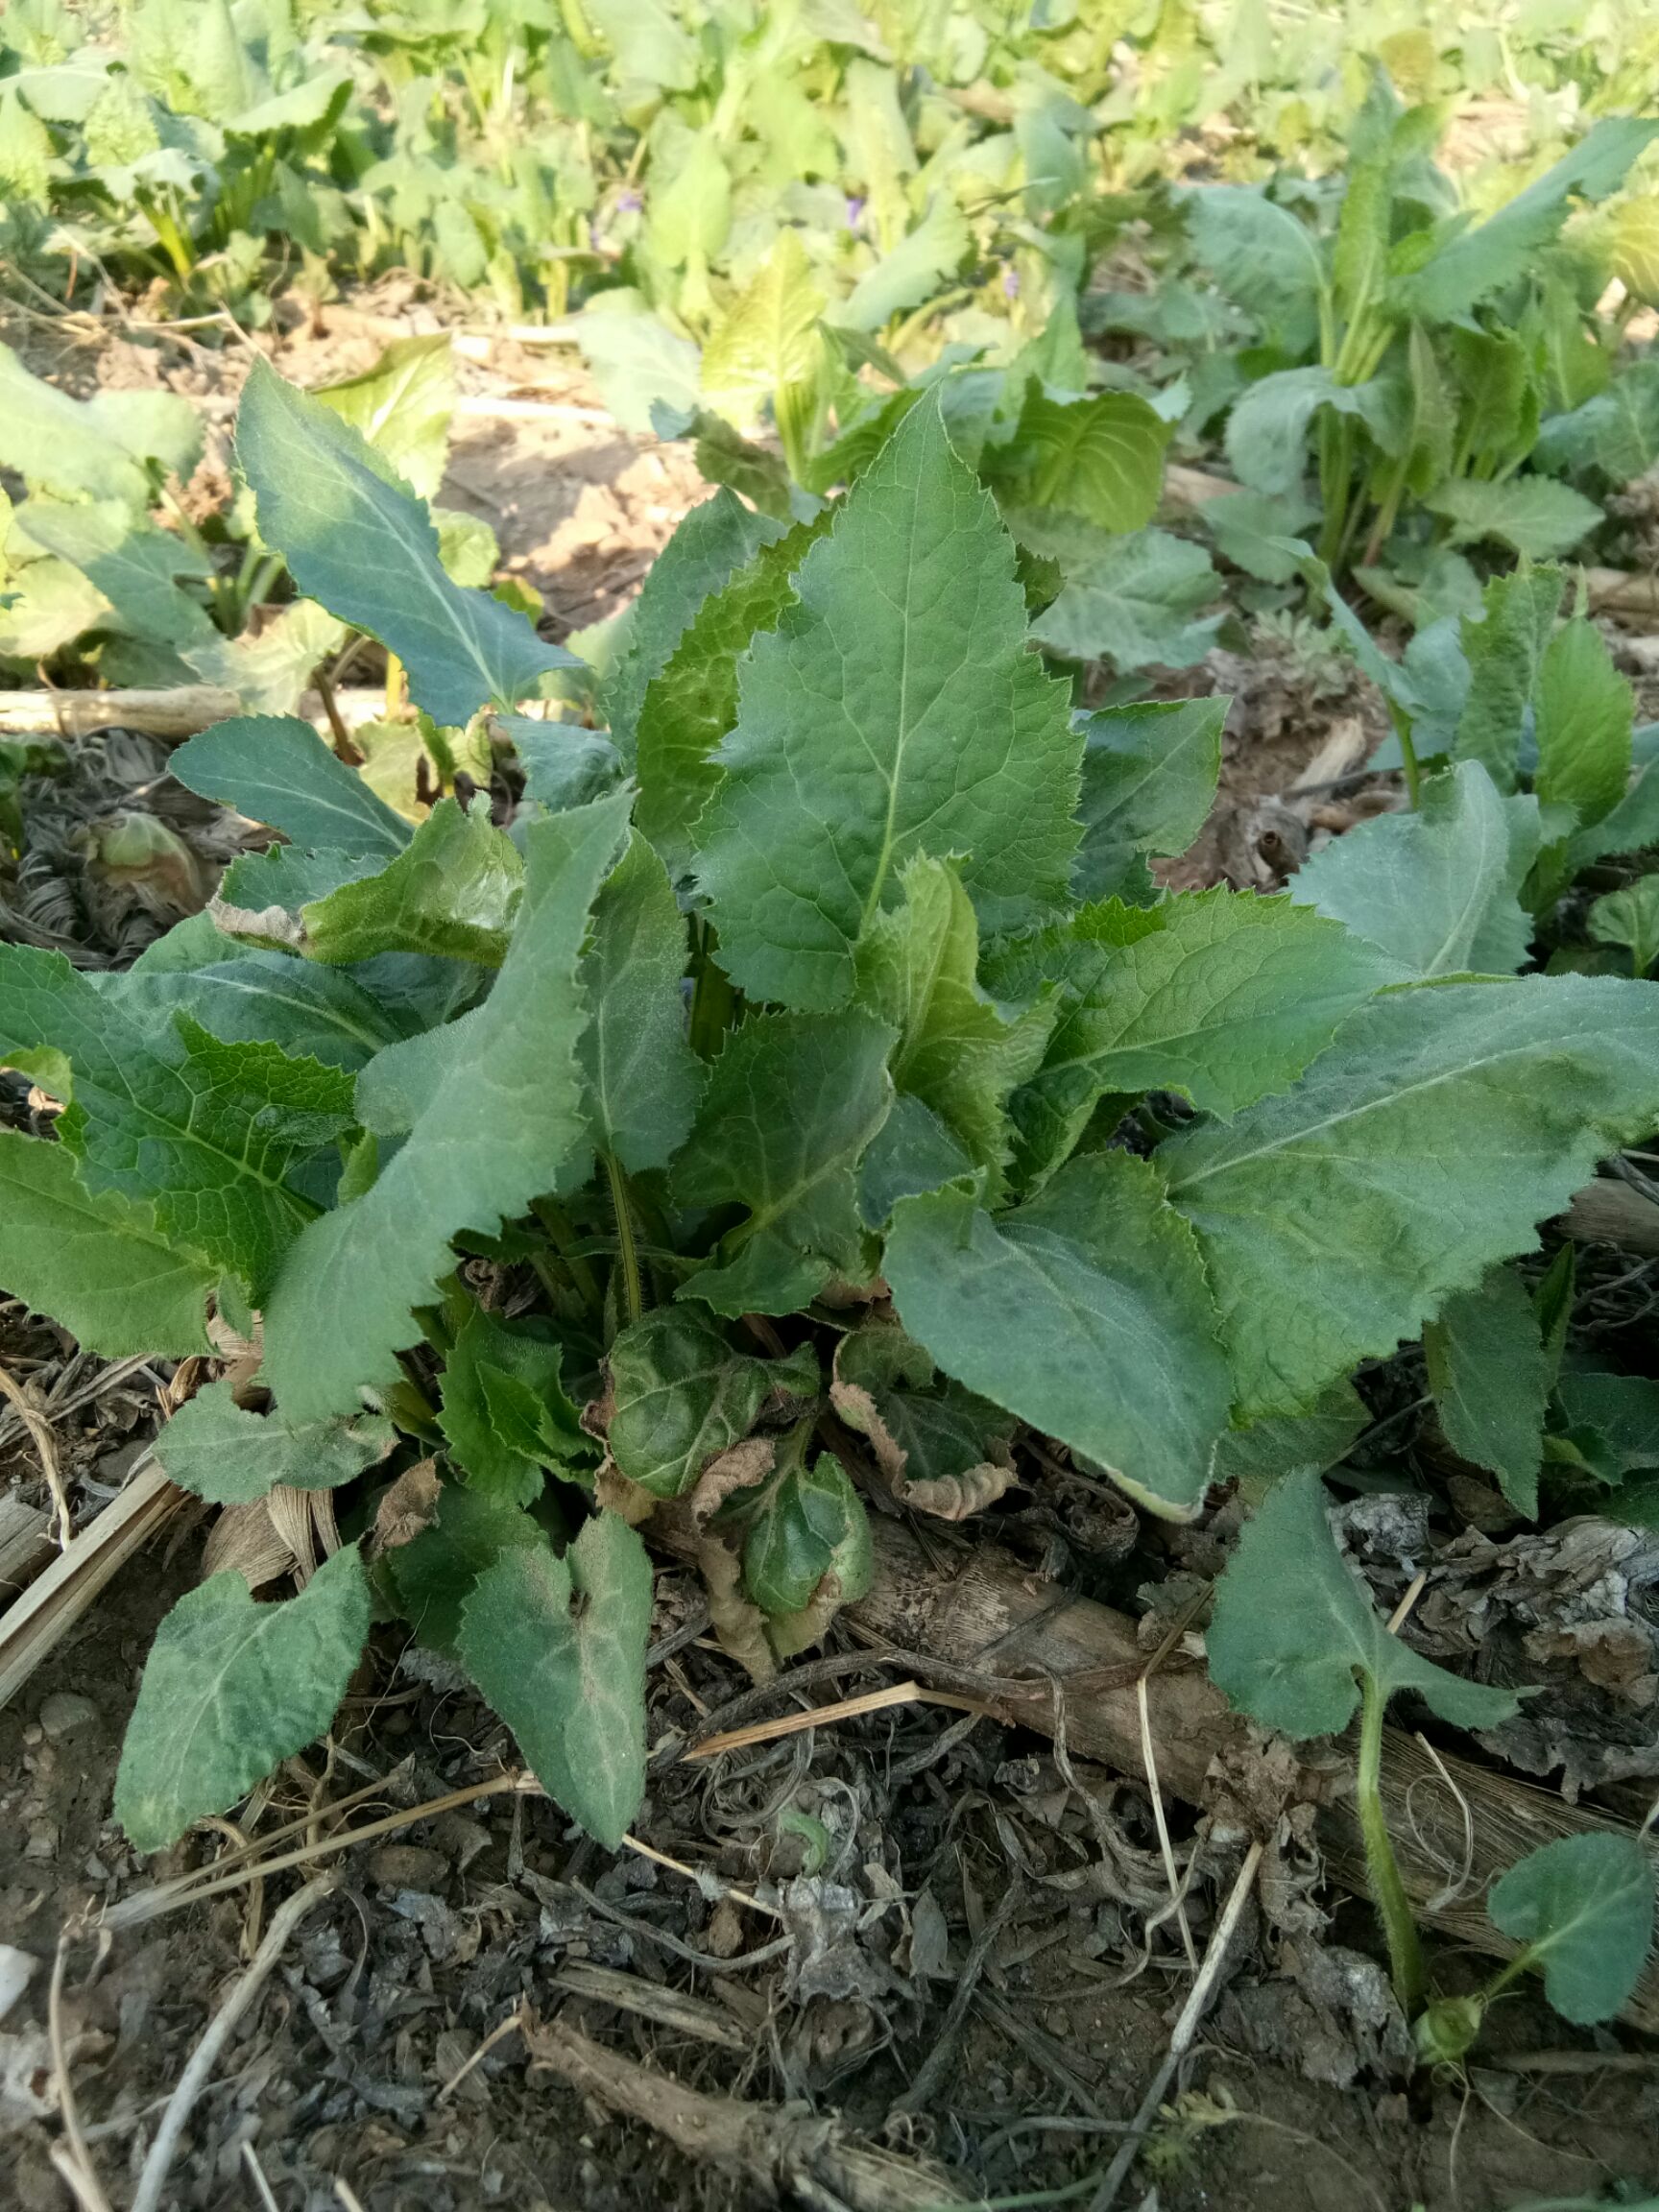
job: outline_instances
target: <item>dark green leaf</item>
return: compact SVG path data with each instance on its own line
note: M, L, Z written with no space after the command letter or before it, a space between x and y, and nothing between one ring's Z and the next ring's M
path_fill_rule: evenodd
M1477 1287L1450 1298L1423 1336L1431 1383L1442 1433L1458 1455L1497 1476L1504 1496L1526 1515L1536 1516L1542 1429L1551 1385L1537 1316L1525 1285L1511 1267L1491 1269Z
M401 853L410 840L410 827L387 806L355 771L338 759L309 724L292 716L258 715L218 723L180 747L170 756L169 772L186 787L276 830L301 848L337 851L354 857L388 859Z

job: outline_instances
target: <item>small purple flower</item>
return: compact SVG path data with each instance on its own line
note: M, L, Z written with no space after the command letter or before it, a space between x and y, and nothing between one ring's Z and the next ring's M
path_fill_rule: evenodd
M631 188L626 188L618 193L615 204L617 213L637 213L643 208L643 197L639 192Z
M1010 301L1017 300L1020 293L1020 279L1017 272L1012 266L1004 269L1001 280L1001 287L1004 298Z
M866 204L865 199L861 197L850 196L846 199L846 226L850 231L855 231L859 227Z

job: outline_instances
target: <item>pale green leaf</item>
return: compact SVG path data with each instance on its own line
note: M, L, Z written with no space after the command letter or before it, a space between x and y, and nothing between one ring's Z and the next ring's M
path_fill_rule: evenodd
M245 1503L261 1498L280 1484L299 1489L330 1489L350 1480L386 1456L397 1440L391 1423L373 1416L297 1425L276 1408L260 1415L236 1405L228 1379L210 1383L186 1402L157 1432L154 1453L166 1474L177 1485L214 1504Z
M1483 619L1461 618L1460 636L1472 681L1455 729L1453 748L1457 758L1480 760L1501 793L1515 789L1519 747L1526 715L1534 699L1539 674L1561 597L1562 578L1558 568L1523 566L1510 575L1493 579L1485 589Z
M1328 1518L1324 1484L1312 1470L1301 1470L1276 1484L1247 1523L1216 1589L1207 1642L1211 1675L1232 1703L1262 1725L1301 1741L1345 1729L1360 1700L1358 1674L1371 1678L1385 1698L1401 1689L1419 1694L1441 1719L1462 1727L1493 1727L1515 1715L1518 1700L1507 1691L1466 1681L1423 1658L1386 1628L1367 1591L1341 1556Z
M833 321L844 328L866 333L879 332L894 316L922 305L934 297L973 250L973 235L964 213L947 190L934 194L921 221L859 279L849 299L834 310Z
M114 1815L136 1850L150 1852L173 1843L197 1818L227 1811L282 1761L305 1749L332 1721L369 1631L371 1609L369 1583L356 1547L348 1545L324 1563L298 1596L276 1603L255 1603L238 1572L217 1574L180 1599L156 1631L124 1744L115 1787Z
M1195 1242L1167 1204L1158 1170L1122 1151L1085 1155L1065 1166L1035 1201L994 1219L960 1187L897 1204L882 1266L904 1328L955 1381L1090 1456L1151 1511L1190 1519L1202 1503L1214 1442L1227 1420L1228 1374L1214 1334L1214 1315Z
M354 428L383 455L420 498L435 499L447 459L449 424L456 397L456 378L450 337L446 331L393 341L368 372L314 390L311 396Z
M11 349L0 345L0 463L17 471L33 491L120 502L136 516L149 505L151 487L147 460L187 477L201 450L202 421L191 402L171 393L101 393L83 402L30 373Z
M1536 1515L1542 1429L1551 1384L1537 1316L1526 1286L1511 1267L1490 1269L1478 1286L1452 1296L1423 1334L1429 1377L1442 1433L1460 1457L1496 1475L1504 1496L1524 1514Z
M217 636L204 605L180 588L180 578L202 582L211 571L207 559L180 537L134 516L117 500L69 505L34 497L17 513L16 523L34 543L81 571L108 604L110 613L99 617L97 627L182 652L200 648Z
M373 969L362 976L220 936L219 956L201 968L137 968L98 978L104 998L142 1023L168 1022L176 1010L184 1010L214 1036L228 1042L265 1042L279 1046L285 1052L353 1072L410 1031L409 1012L374 986L380 972Z
M784 1617L804 1611L818 1593L826 1575L834 1575L837 1602L853 1602L867 1594L872 1575L872 1542L863 1503L838 1460L826 1453L810 1466L791 1465L767 1494L749 1525L743 1551L743 1577L746 1594L769 1616Z
M266 1373L279 1402L296 1420L355 1410L363 1388L381 1388L399 1375L396 1353L421 1334L410 1313L449 1267L449 1239L464 1229L490 1235L549 1187L584 1134L581 1072L575 1048L587 1015L577 974L591 902L613 864L626 830L626 797L618 796L527 826L524 901L508 955L485 1003L450 1025L453 1057L423 1101L405 1142L367 1192L311 1224L290 1257L266 1307Z
M652 1600L652 1571L640 1537L614 1514L600 1513L588 1522L561 1558L549 1549L510 1548L482 1572L464 1605L458 1655L490 1703L511 1728L529 1766L548 1794L604 1846L616 1849L638 1810L645 1788L644 1661Z
M868 1229L879 1230L889 1222L894 1205L902 1197L921 1194L975 1172L975 1164L943 1120L917 1097L902 1093L895 1097L889 1116L864 1154L858 1172L858 1204L860 1218Z
M1564 625L1546 648L1539 670L1536 703L1537 767L1533 786L1541 804L1572 806L1581 827L1595 823L1608 815L1624 796L1630 771L1634 700L1630 683L1616 669L1606 638L1590 619L1577 617Z
M1152 519L1162 492L1164 451L1172 430L1144 398L1127 392L1109 392L1070 401L1053 400L1032 380L1012 444L998 458L998 476L1006 476L1023 503L1072 512L1103 531L1117 535L1139 531Z
M1530 797L1501 797L1480 762L1465 759L1446 774L1425 780L1417 811L1381 815L1358 825L1305 862L1289 884L1292 898L1338 921L1400 963L1402 972L1425 978L1466 973L1512 974L1527 958L1532 926L1517 897L1540 847L1538 802Z
M738 722L720 750L725 775L699 825L699 874L720 939L722 964L746 992L804 1008L833 1007L851 994L857 937L897 891L897 870L916 853L956 856L983 923L1007 927L1062 902L1078 832L1072 820L1081 740L1070 729L1064 690L1024 648L1024 612L1013 549L989 497L951 449L936 405L920 404L841 505L830 535L808 552L794 581L798 599L743 662Z
M257 715L219 722L181 745L169 757L169 772L188 788L280 831L294 845L364 856L396 857L409 843L409 826L388 807L354 770L339 760L310 725L295 716Z
M1659 360L1647 358L1632 362L1603 392L1598 393L1568 413L1549 418L1543 424L1533 457L1536 466L1551 470L1595 468L1619 485L1646 475L1659 458Z
M217 1271L191 1251L179 1249L155 1227L152 1210L108 1190L92 1195L82 1183L67 1146L0 1129L0 1277L12 1294L67 1328L84 1350L113 1360L134 1356L182 1357L207 1351L204 1305Z
M1058 654L1077 660L1105 659L1125 674L1154 666L1186 667L1200 661L1214 643L1221 617L1199 615L1221 596L1222 582L1202 545L1153 528L1116 540L1061 517L1046 518L1022 511L1011 518L1022 544L1059 563L1066 582L1059 595L1033 622L1031 635Z
M1320 408L1329 406L1342 415L1363 417L1380 397L1372 387L1340 384L1329 368L1312 366L1273 372L1249 385L1233 406L1225 434L1226 454L1240 483L1260 493L1282 496L1294 493L1306 469L1308 433Z
M311 958L331 965L346 965L390 951L440 955L497 968L506 954L522 890L523 866L514 843L492 824L487 796L468 811L452 799L441 800L398 854L375 874L347 882L301 909L305 950Z
M765 260L714 329L703 353L702 387L713 408L745 423L756 421L763 405L787 387L809 380L815 373L822 344L817 325L828 300L814 277L798 231L787 228L780 233Z
M1487 1901L1489 1916L1499 1931L1523 1946L1527 1963L1543 1972L1547 1998L1555 2010L1572 2023L1587 2025L1614 2018L1629 1999L1647 1964L1654 1929L1654 1871L1641 1841L1635 1835L1586 1833L1547 1843L1507 1870L1492 1887Z
M1534 1224L1561 1210L1605 1152L1648 1131L1659 1115L1659 1007L1645 985L1568 975L1428 987L1382 997L1361 1009L1288 1094L1261 1101L1225 1127L1192 1129L1160 1148L1173 1201L1197 1229L1214 1286L1243 1418L1299 1409L1364 1357L1385 1355L1495 1262L1535 1246Z
M488 702L508 707L541 692L547 671L579 665L571 655L540 639L525 618L488 593L452 585L440 561L437 532L423 503L412 494L356 432L323 404L286 384L260 361L245 386L237 422L236 457L257 498L260 535L282 553L300 589L397 654L406 669L412 697L440 726L462 727Z
M1319 304L1327 284L1319 246L1312 229L1256 189L1238 186L1197 187L1187 199L1189 233L1196 260L1209 273L1223 295L1251 313L1271 340L1275 335L1287 353L1296 354L1317 331Z
M924 1101L960 1142L973 1163L990 1172L990 1195L998 1196L1011 1143L1006 1106L1011 1092L1037 1072L1058 1008L1052 993L1013 1017L1004 1016L977 985L978 934L971 903L950 863L918 857L902 870L903 904L875 918L857 951L856 1001L899 1032L889 1068L897 1091ZM1038 998L1037 989L1008 996Z
M1547 477L1529 474L1493 483L1468 479L1448 483L1425 498L1427 509L1452 522L1452 542L1459 545L1492 539L1527 558L1542 561L1568 554L1604 518L1600 507L1568 486Z
M1227 1431L1219 1437L1211 1472L1214 1483L1238 1478L1249 1485L1275 1482L1297 1468L1324 1469L1339 1462L1369 1424L1369 1411L1351 1382L1343 1380L1325 1391L1307 1413L1270 1417L1246 1428Z

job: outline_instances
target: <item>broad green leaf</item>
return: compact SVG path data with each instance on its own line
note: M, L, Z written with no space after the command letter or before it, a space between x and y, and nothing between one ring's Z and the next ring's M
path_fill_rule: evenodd
M88 1190L151 1203L161 1237L235 1273L258 1298L273 1278L278 1260L313 1210L288 1186L291 1169L339 1136L351 1122L351 1082L341 1071L289 1056L270 1044L223 1043L181 1011L159 1032L109 1002L60 954L12 947L0 958L0 1054L52 1048L66 1055L74 1074L74 1102L61 1132Z
M294 716L257 715L219 722L180 746L169 757L169 772L188 788L272 828L301 848L337 851L357 857L394 858L410 843L409 826L379 799L356 772L338 759L309 724Z
M371 1609L369 1586L357 1548L349 1545L324 1563L297 1598L256 1604L238 1572L217 1574L180 1599L161 1624L150 1652L123 1748L115 1788L113 1814L136 1850L148 1853L170 1845L198 1818L228 1810L279 1763L306 1748L332 1721L369 1631Z
M156 1228L152 1210L108 1190L93 1195L83 1184L68 1146L0 1129L0 1277L12 1294L67 1328L84 1350L113 1360L138 1355L180 1358L207 1350L204 1303L218 1272L194 1253L178 1248Z
M347 628L311 600L301 599L275 611L266 609L268 618L256 636L249 631L231 641L215 634L205 643L188 648L181 657L203 681L232 691L248 714L285 715L296 711L317 667L346 642Z
M398 854L375 874L348 882L301 908L305 950L311 958L336 967L393 951L438 955L498 968L506 954L522 892L523 867L517 847L491 820L488 798L482 796L469 812L453 799L441 800Z
M393 341L371 369L357 375L315 390L310 396L355 428L393 467L420 498L430 501L437 495L447 457L450 420L456 397L455 369L449 333L442 332Z
M1511 1867L1492 1886L1486 1904L1495 1927L1523 1946L1527 1963L1542 1971L1549 2003L1567 2020L1583 2026L1610 2019L1623 2008L1642 1975L1654 1936L1654 1870L1641 1840L1633 1835L1588 1833L1547 1843Z
M1319 246L1311 229L1257 189L1235 186L1197 187L1187 199L1189 233L1195 256L1225 296L1253 315L1270 340L1276 338L1286 353L1299 353L1318 331L1320 302L1327 284Z
M1317 412L1327 405L1346 416L1365 416L1380 397L1373 387L1341 385L1328 368L1313 366L1274 372L1247 387L1231 411L1225 436L1226 454L1239 481L1252 490L1283 497L1296 492L1307 465L1307 435Z
M457 1482L445 1481L440 1488L435 1520L408 1542L386 1551L381 1568L382 1581L389 1582L397 1607L423 1646L453 1657L462 1630L463 1606L479 1577L506 1550L544 1550L547 1535L536 1519L519 1508Z
M1647 875L1621 890L1609 894L1595 902L1586 920L1590 935L1600 943L1623 946L1629 950L1633 973L1638 977L1647 976L1659 960L1659 876Z
M1219 554L1248 574L1267 583L1282 584L1292 582L1299 571L1299 548L1304 533L1317 517L1318 509L1298 493L1279 495L1242 490L1205 500L1197 517L1210 532Z
M835 309L832 320L840 326L864 333L878 333L893 317L925 303L950 278L973 249L973 235L965 216L949 190L934 194L922 219L899 244L859 279L848 300Z
M1517 897L1540 848L1538 801L1530 797L1501 797L1479 760L1464 760L1445 774L1424 780L1417 811L1382 815L1358 825L1307 860L1291 880L1291 897L1338 921L1390 956L1406 973L1427 978L1469 972L1511 975L1527 958L1532 926Z
M1632 363L1608 387L1567 413L1545 421L1533 457L1536 466L1546 469L1595 468L1615 483L1623 484L1646 475L1659 458L1659 360L1642 359Z
M1565 873L1568 879L1595 860L1609 855L1639 853L1659 844L1659 762L1649 762L1639 772L1617 805L1599 822L1570 837L1564 850Z
M1060 594L1032 623L1032 635L1058 654L1079 660L1101 659L1127 674L1151 666L1185 667L1198 663L1214 643L1221 616L1199 616L1222 595L1222 582L1202 545L1153 528L1115 540L1059 517L1049 520L1023 510L1013 518L1021 542L1038 554L1058 560L1066 581Z
M1364 1357L1386 1354L1496 1262L1535 1245L1534 1224L1559 1211L1606 1151L1650 1129L1659 1109L1659 1009L1644 985L1570 975L1426 987L1380 998L1360 1010L1290 1093L1251 1106L1227 1127L1192 1129L1160 1148L1173 1201L1196 1227L1214 1286L1243 1419L1299 1409Z
M184 1010L214 1036L228 1042L267 1042L293 1055L315 1059L325 1066L354 1071L410 1030L406 1012L373 988L374 970L365 977L220 936L221 957L201 968L134 969L98 978L103 997L139 1022L168 1022L176 1011Z
M1566 1368L1556 1380L1556 1395L1569 1433L1579 1441L1584 1460L1599 1479L1617 1486L1629 1473L1659 1468L1659 1383L1646 1377L1621 1375L1595 1370Z
M1533 785L1540 803L1573 807L1580 825L1592 825L1610 813L1624 795L1630 769L1634 701L1630 684L1615 667L1606 638L1589 619L1580 616L1565 624L1546 648L1539 670L1536 702L1537 768Z
M449 1239L464 1229L490 1235L547 1188L583 1136L582 1079L575 1048L587 1016L577 974L590 905L626 832L625 795L527 826L524 898L513 942L488 999L450 1026L455 1057L424 1100L405 1142L367 1192L311 1224L294 1250L266 1306L266 1376L291 1418L311 1420L356 1409L362 1389L380 1389L399 1375L396 1353L420 1335L410 1309L432 1298L432 1286L449 1268Z
M1152 519L1162 492L1164 451L1172 430L1144 398L1124 391L1062 402L1049 398L1033 379L1011 445L999 461L998 471L1007 474L1023 503L1073 512L1104 532L1123 534L1140 530Z
M754 1016L731 1033L713 1065L694 1130L672 1168L675 1203L689 1208L744 1207L747 1217L722 1239L711 1262L680 1286L678 1296L701 1298L719 1313L787 1312L814 1298L837 1274L855 1281L868 1278L855 1182L856 1164L888 1114L894 1092L886 1066L895 1032L863 1011L829 1016Z
M1146 702L1097 710L1086 719L1079 813L1085 828L1073 877L1074 895L1087 901L1123 894L1142 854L1171 856L1184 853L1200 831L1215 798L1227 701L1214 698L1175 702Z
M1429 1374L1442 1434L1458 1455L1495 1475L1504 1495L1522 1513L1536 1516L1542 1431L1551 1383L1537 1316L1525 1285L1510 1266L1491 1269L1477 1287L1452 1296L1423 1334Z
M1531 349L1517 332L1502 327L1493 330L1455 326L1447 335L1458 400L1457 449L1471 476L1483 479L1524 458L1535 441L1538 408Z
M189 401L171 393L101 393L83 402L30 373L11 349L0 345L0 463L17 471L32 489L69 497L117 500L136 516L149 505L151 486L146 461L187 478L201 453L202 421Z
M685 515L650 571L630 613L627 647L600 686L599 706L609 722L612 737L626 763L633 764L639 713L649 686L667 665L683 637L710 594L718 593L767 544L781 535L783 526L744 507L731 492L722 490Z
M834 1575L838 1602L855 1602L869 1588L872 1571L872 1543L864 1506L846 1473L832 1456L825 1453L810 1466L790 1466L767 1495L749 1525L743 1551L743 1582L749 1597L768 1615L784 1617L805 1611L827 1575Z
M562 719L539 719L517 714L497 714L493 725L511 739L524 774L526 800L555 812L589 803L616 785L622 774L622 757L606 734ZM415 755L421 750L418 733L414 733ZM367 773L373 776L376 763L372 756ZM354 734L360 744L364 734L361 728Z
M663 1167L683 1143L693 1122L702 1078L701 1067L686 1042L683 981L686 958L686 927L660 857L636 830L622 858L595 901L590 940L580 974L591 1015L577 1050L587 1083L586 1100L590 1135L599 1151L612 1154L630 1173Z
M95 628L106 615L108 604L90 581L68 563L44 557L18 567L0 612L0 658L32 663L50 659L87 631Z
M1051 993L1009 1019L977 987L978 934L971 902L950 864L918 856L902 871L903 904L876 917L857 951L857 1002L899 1032L889 1068L896 1090L925 1102L960 1142L973 1164L989 1171L991 1195L998 1196L1011 1143L1006 1106L1010 1094L1038 1070L1058 1007Z
M1479 622L1463 617L1460 637L1471 674L1470 689L1454 735L1454 749L1457 758L1480 760L1501 793L1514 790L1523 725L1535 695L1539 673L1561 598L1562 579L1559 569L1522 567L1509 576L1495 579L1486 587L1484 617Z
M858 1172L858 1209L863 1225L875 1231L886 1227L898 1199L934 1190L962 1177L974 1177L976 1165L942 1119L917 1097L902 1094L896 1096L890 1113L863 1156Z
M1330 1043L1341 1022L1397 972L1371 945L1286 900L1220 888L1178 897L1147 910L1112 902L1083 908L1070 922L1011 944L989 970L998 996L1024 999L1045 982L1061 987L1062 1006L1040 1070L1015 1102L1025 1149L1041 1160L1057 1161L1076 1142L1099 1099L1108 1093L1178 1092L1208 1112L1226 1117L1267 1094L1285 1090Z
M1302 1470L1278 1482L1243 1527L1232 1558L1217 1583L1207 1643L1211 1676L1232 1703L1261 1724L1299 1741L1345 1729L1359 1703L1358 1674L1370 1677L1385 1698L1401 1689L1419 1694L1441 1719L1461 1727L1492 1727L1514 1716L1518 1701L1510 1692L1463 1680L1418 1654L1386 1628L1366 1589L1341 1556L1328 1518L1324 1484L1312 1470Z
M183 653L203 647L217 636L204 604L180 589L179 579L202 582L211 573L208 559L178 536L138 517L117 500L72 506L34 497L18 512L16 523L32 542L82 571L108 604L110 613L100 615L97 626Z
M1072 820L1081 743L1070 730L1064 690L1024 648L1024 612L1013 549L990 499L951 449L936 404L919 405L841 505L830 535L807 553L778 628L757 640L742 667L738 722L720 750L725 775L699 825L699 872L729 974L749 994L810 1010L843 1004L853 988L854 945L875 915L897 895L897 870L916 853L956 856L983 924L1005 928L1062 902L1078 832Z
M1452 542L1460 545L1493 539L1526 558L1543 561L1569 554L1603 517L1602 509L1572 488L1549 478L1530 474L1494 483L1466 479L1445 484L1424 501L1429 510L1452 522Z
M652 435L657 409L668 408L681 422L697 412L700 397L698 347L645 310L638 294L599 293L570 327L605 403L622 428L639 436Z
M470 1486L493 1498L522 1506L533 1503L542 1489L542 1469L589 1456L589 1449L562 1385L560 1346L531 1328L511 1324L470 1305L445 1361L440 1424L455 1463L464 1470Z
M703 601L665 665L647 687L638 716L636 763L640 789L636 810L636 826L653 843L675 879L689 875L695 862L694 826L721 777L715 749L737 717L739 664L757 636L775 627L784 609L796 601L791 579L817 531L800 525L763 549L724 587Z
M607 1434L610 1450L623 1475L657 1497L673 1498L691 1490L709 1462L749 1434L763 1407L780 1392L787 1403L810 1403L821 1385L816 1355L805 1345L787 1360L767 1360L733 1350L720 1326L695 1307L678 1306L655 1310L616 1335L607 1358L612 1409Z
M1580 143L1483 224L1455 232L1420 267L1393 283L1390 302L1397 312L1440 324L1463 315L1529 272L1539 249L1554 237L1566 216L1572 195L1599 201L1618 188L1634 160L1659 131L1659 124L1630 117L1605 117L1595 124Z
M506 1549L479 1576L464 1605L458 1655L489 1702L510 1727L538 1780L559 1805L608 1849L617 1849L643 1798L645 1783L644 1661L652 1600L652 1570L640 1537L616 1515L602 1512L588 1522L561 1558L549 1549Z
M489 702L508 707L539 693L547 671L579 665L573 656L541 640L525 619L487 592L463 589L450 582L440 562L438 537L428 512L351 426L257 362L244 390L237 422L236 458L257 498L260 535L282 553L301 590L382 643L405 664L412 698L440 726L460 727Z
M994 1219L960 1186L896 1205L882 1266L903 1327L954 1380L1091 1457L1150 1510L1178 1519L1192 1518L1202 1503L1214 1440L1226 1424L1229 1383L1196 1243L1167 1204L1159 1171L1122 1151L1079 1156L1059 1171L1037 1200Z
M352 1479L391 1453L397 1436L390 1422L372 1416L307 1424L294 1424L276 1407L261 1416L237 1406L227 1379L201 1389L157 1432L154 1454L172 1482L214 1504L235 1504L258 1500L280 1484L300 1489L329 1489Z
M1274 1482L1301 1467L1321 1470L1337 1464L1370 1423L1369 1411L1352 1383L1344 1379L1324 1391L1308 1413L1269 1417L1247 1428L1224 1431L1218 1439L1211 1472L1214 1483L1238 1478L1250 1485Z
M688 91L696 85L701 66L695 38L684 28L666 0L585 0L585 15L612 49L621 80L670 90Z
M746 289L735 299L711 335L703 355L702 384L712 407L741 422L753 422L763 405L791 386L807 382L815 374L822 344L817 325L828 301L813 276L797 229L783 229Z

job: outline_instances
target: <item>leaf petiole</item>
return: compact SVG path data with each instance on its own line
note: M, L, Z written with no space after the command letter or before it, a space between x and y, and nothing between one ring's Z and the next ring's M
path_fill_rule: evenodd
M638 1324L644 1310L640 1269L626 1174L613 1153L606 1153L605 1158L606 1172L616 1219L618 1261L620 1266L627 1326Z
M1383 1926L1395 1991L1408 2019L1421 2010L1427 1995L1427 1973L1418 1934L1386 1825L1381 1793L1381 1767L1385 1693L1371 1672L1361 1673L1361 1728L1356 1783L1356 1799L1372 1895Z

